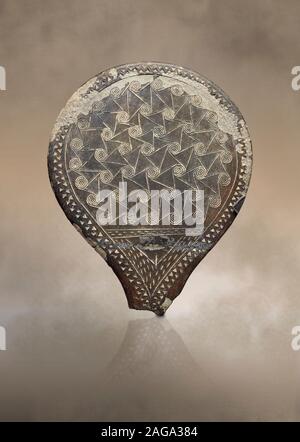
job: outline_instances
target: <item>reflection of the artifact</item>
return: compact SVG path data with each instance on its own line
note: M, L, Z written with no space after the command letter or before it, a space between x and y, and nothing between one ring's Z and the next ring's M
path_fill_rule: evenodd
M129 322L124 338L117 353L112 359L104 374L101 395L101 408L99 414L105 416L106 420L127 419L157 420L164 419L184 419L196 418L199 414L199 405L208 398L211 390L211 383L207 376L199 367L186 347L182 339L165 318L156 318L133 320Z
M125 377L129 378L133 377L140 380L149 376L153 377L156 374L172 372L178 374L187 374L198 369L197 365L179 335L165 318L156 318L133 320L128 323L127 329L122 343L119 350L110 363L108 369L109 377L117 381L123 382Z

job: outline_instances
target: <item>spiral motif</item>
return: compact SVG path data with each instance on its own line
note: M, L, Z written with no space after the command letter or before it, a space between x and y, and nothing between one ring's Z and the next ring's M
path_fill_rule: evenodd
M154 136L159 137L164 135L165 133L165 129L161 126L157 126L153 128L153 132Z
M226 186L230 184L231 180L231 179L230 175L226 174L227 173L223 173L219 175L219 184L222 186Z
M176 96L180 96L183 95L184 91L181 85L177 84L179 85L172 86L171 89L171 93Z
M95 112L102 112L104 109L105 105L103 101L95 101L92 106L92 110Z
M70 143L70 147L75 150L77 151L82 149L83 147L83 141L79 138L73 138Z
M89 119L86 117L79 117L77 122L78 126L79 129L83 130L88 129L89 125Z
M183 175L186 171L186 168L182 165L176 165L173 170L175 176L179 177Z
M102 130L102 138L107 141L111 139L112 139L113 135L113 133L111 129L107 127Z
M145 116L150 115L152 113L152 109L150 105L145 103L146 104L143 104L140 108L140 113Z
M121 123L126 123L129 121L129 117L130 118L128 113L124 111L122 111L117 114L117 120Z
M227 151L222 151L220 157L222 162L226 164L232 163L231 162L233 158L232 154L229 151L225 150Z
M213 208L218 208L221 204L221 199L220 195L213 195L209 197L209 206Z
M82 190L86 188L88 184L88 180L83 176L82 175L78 176L75 180L75 185L78 189Z
M181 151L181 147L180 143L176 142L171 143L168 147L168 151L172 154L175 155L179 153Z
M163 88L163 83L161 79L160 78L156 78L151 84L151 87L155 90L159 90Z
M148 143L146 143L142 145L141 149L141 153L147 156L152 154L153 153L155 149L153 145Z
M69 163L69 167L71 170L75 170L79 169L82 165L82 163L80 159L76 157L75 157L71 159Z
M118 98L121 92L119 88L120 87L115 87L117 86L113 87L110 91L110 96L114 98Z
M95 159L99 162L101 162L105 161L108 155L105 149L101 148L99 148L95 150L94 155Z
M226 141L228 140L228 135L224 132L220 131L216 134L215 138L218 142L222 144L227 142Z
M96 207L98 206L98 203L96 194L92 193L87 196L86 201L89 206Z
M141 88L141 83L138 81L132 81L129 86L129 90L133 92L138 92Z
M213 124L216 124L218 120L218 117L216 113L211 111L208 111L206 114L206 120Z
M127 165L122 168L122 173L124 178L130 178L134 176L135 171L133 166Z
M202 99L200 96L195 95L190 97L190 102L193 106L197 107L201 107Z
M151 162L151 156L156 151L152 142L142 142L141 137L144 133L141 125L137 123L131 123L129 112L120 108L118 112L114 112L117 123L126 124L129 136L140 139L140 153L150 158L150 165L145 171L149 180L158 180L162 170ZM69 160L69 169L81 174L75 179L74 188L86 191L86 203L91 207L99 207L97 196L89 186L89 181L86 177L83 168L84 160L80 158L80 150L85 148L80 135L75 138L71 139L70 146L74 151ZM119 167L124 181L132 179L136 175L135 164L119 165L118 169L103 165L108 157L107 147L95 144L94 157L99 163L99 182L109 185L113 180ZM214 141L220 144L220 159L224 165L233 161L233 154L226 144L228 140L228 135L217 127L218 119L217 114L210 110L202 110L205 115L204 119L213 124L216 131ZM193 167L190 178L201 187L201 180L205 179L209 174L206 168L201 162L201 156L208 151L207 142L194 140L191 147L198 160L194 156L193 159L196 163ZM170 106L165 105L160 112L166 122L166 126L152 122L153 135L157 138L165 137L166 129L171 130L172 122L176 117L176 111ZM202 99L200 95L189 95L181 84L176 82L170 89L174 103L178 103L177 97L182 97L179 102L186 99L188 104L201 109ZM167 148L168 153L176 157L185 147L188 137L184 135L181 141L172 138L163 145ZM187 117L181 124L184 133L192 136L199 127ZM172 167L173 177L178 177L183 180L189 169L180 163ZM132 151L131 144L127 139L125 143L120 141L116 144L118 152L126 158L128 153ZM140 115L151 118L152 110L152 102L141 102L139 109ZM225 171L215 177L221 189L231 183L230 175ZM209 207L218 208L221 204L221 194L207 194ZM77 122L80 129L87 129L90 124L90 115L83 114L79 115ZM138 95L143 87L143 82L129 80L128 90ZM107 126L101 132L102 141L108 141L114 139L115 131ZM105 109L106 100L97 99L92 105L92 111L102 113ZM126 88L110 88L109 102L122 95ZM153 91L158 91L164 89L164 83L160 78L156 78L150 85ZM118 197L118 191L115 196Z
M113 174L108 170L102 170L99 175L100 180L104 183L107 184L111 182L113 178Z
M128 134L133 137L137 137L142 135L142 130L140 126L138 125L134 125L136 126L131 126L128 130Z
M206 145L205 147L204 143L200 142L196 144L194 148L194 151L197 156L200 156L204 154L206 150Z
M174 110L168 107L169 108L165 108L162 113L165 119L169 120L173 120L175 116L175 114Z
M183 129L185 133L189 133L193 132L193 124L191 123L185 123L183 127Z
M200 166L195 170L194 175L197 180L201 180L201 179L205 178L206 174L207 176L207 171L204 166Z
M131 144L126 143L122 143L118 148L119 153L122 155L124 155L130 152L132 149L130 145Z
M158 177L160 173L160 172L159 168L155 166L151 167L149 167L147 171L147 174L149 178L154 179Z

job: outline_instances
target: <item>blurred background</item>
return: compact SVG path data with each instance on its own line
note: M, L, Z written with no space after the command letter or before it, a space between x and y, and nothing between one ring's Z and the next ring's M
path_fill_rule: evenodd
M0 420L116 420L120 421L153 420L300 420L300 352L291 351L291 328L300 324L299 269L299 193L300 136L299 115L300 93L291 89L291 68L300 64L300 3L296 0L223 0L72 0L46 2L34 0L0 0L0 64L6 68L7 91L0 91L1 209L0 325L7 329L7 351L0 351ZM130 311L120 283L107 265L78 234L68 221L57 203L48 182L46 159L50 132L59 112L73 92L89 78L111 66L144 60L163 61L189 67L211 79L227 92L243 113L251 133L254 153L254 167L248 196L239 216L231 228L193 273L183 291L162 319L149 312Z

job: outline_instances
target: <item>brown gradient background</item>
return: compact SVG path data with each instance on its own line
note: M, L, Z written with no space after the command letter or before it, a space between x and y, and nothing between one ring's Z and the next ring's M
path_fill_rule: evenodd
M7 328L7 351L0 352L0 420L9 420L296 420L300 420L300 353L291 350L291 328L300 324L299 216L300 136L299 117L300 93L291 89L291 67L300 64L300 1L132 0L66 1L0 0L0 62L7 70L7 91L0 93L1 182L1 235L0 325ZM227 92L240 108L249 126L254 148L254 168L247 200L237 220L221 241L197 268L165 318L155 318L152 313L129 310L120 284L111 270L70 225L54 198L48 181L46 159L49 135L57 115L71 94L90 77L111 66L142 60L165 61L189 67L212 79Z

